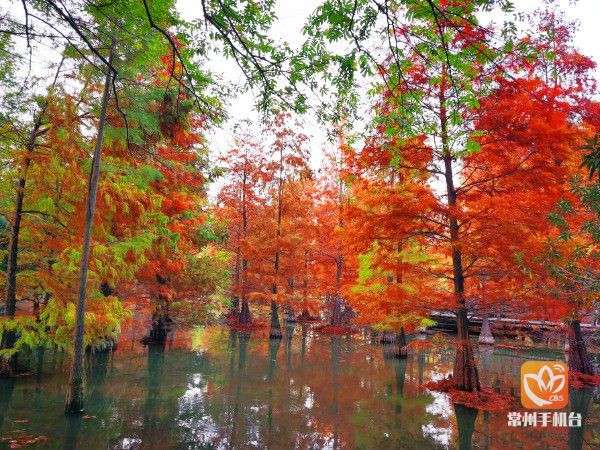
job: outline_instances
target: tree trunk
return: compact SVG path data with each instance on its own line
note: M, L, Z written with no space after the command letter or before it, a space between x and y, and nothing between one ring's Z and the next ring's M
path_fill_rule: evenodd
M341 299L337 293L333 296L332 303L332 314L330 322L331 326L338 326L336 327L342 326L342 316Z
M241 244L238 247L238 253L241 260L241 267L238 273L238 278L237 280L239 292L239 297L235 306L236 314L238 309L238 304L241 298L241 308L237 316L237 320L238 324L247 325L252 325L252 318L247 298L246 297L246 273L248 266L248 260L242 255ZM245 162L243 175L242 194L242 239L246 239L248 230L247 202L246 193L248 176Z
M357 315L356 314L352 308L346 304L345 305L342 314L342 325L346 326L350 325L351 319L355 317Z
M405 331L403 327L401 327L396 340L397 342L397 350L394 355L398 358L406 358L407 356L407 343L406 338Z
M467 311L465 307L460 307L457 313L457 326L458 332L456 344L456 357L454 365L453 378L456 389L470 392L480 390L480 385L478 371L475 361L473 347L470 341L468 333L468 324Z
M480 333L478 340L479 344L488 345L493 345L495 342L491 329L491 326L487 314L483 319L482 325Z
M386 344L387 343L393 343L396 341L396 337L394 333L390 331L382 331L380 337L380 343Z
M229 318L236 319L238 318L240 313L239 309L240 305L240 298L242 289L241 284L241 249L239 244L236 251L236 257L234 273L235 273L235 286L232 304L227 315Z
M30 158L27 157L24 164L23 175L19 178L18 183L15 206L8 246L6 280L5 317L12 319L15 317L16 309L16 283L18 246L23 205L24 194L24 190L26 182L26 173L30 163ZM5 332L2 338L2 349L13 349L16 339L16 335L14 330L10 330ZM0 372L7 375L12 374L16 364L16 355L12 355L7 360L3 362ZM32 131L30 138L31 148L36 134Z
M165 345L168 333L171 331L172 320L164 309L159 307L153 312L151 328L146 336L141 341L146 345Z
M279 307L273 300L271 303L271 315L270 332L269 339L282 339L282 333L279 319L278 315L278 311Z
M343 244L341 239L339 239L336 251L336 291L333 297L332 310L332 314L330 324L336 327L340 327L344 325L343 320L341 291L342 277L344 264L343 251ZM340 229L344 229L343 212L343 185L341 179L338 183L338 226Z
M285 310L286 322L287 323L295 324L298 320L295 313L293 308L288 306Z
M18 271L18 259L19 241L23 208L27 178L27 173L31 163L31 154L34 150L36 146L36 140L40 132L43 120L48 104L48 96L44 102L37 114L26 144L26 154L23 164L21 174L17 182L15 205L12 219L7 252L6 286L5 291L5 307L4 316L10 319L14 318L16 311L16 278ZM15 331L11 330L4 333L1 344L2 349L13 349L16 339ZM0 375L10 375L17 364L16 355L12 355L0 368ZM63 61L62 59L58 66L51 88L55 87L59 76Z
M240 313L238 317L238 323L244 325L251 325L252 323L252 319L251 312L249 308L249 304L247 299L244 297L243 299L242 297L241 309Z
M456 389L466 391L480 390L480 384L472 346L468 334L468 322L465 298L465 281L462 262L462 255L460 247L459 224L456 214L457 202L457 192L454 185L453 167L452 166L453 156L450 149L447 125L447 112L445 104L445 86L446 68L442 67L442 85L439 92L440 124L443 160L444 164L444 175L446 183L448 210L448 226L450 234L450 239L452 258L454 294L457 307L457 323L458 335L456 343L456 355L453 377Z
M240 300L238 296L237 295L233 297L231 306L230 307L226 317L233 319L238 320L240 313Z
M313 318L310 313L307 309L303 309L303 310L299 316L297 317L297 321L300 322L307 322L313 320Z
M569 369L575 371L589 375L594 375L594 370L593 365L588 353L585 342L583 337L579 320L573 320L569 322L569 348L568 352L569 358Z
M73 343L74 350L65 409L66 413L81 413L83 409L83 365L85 308L87 292L87 277L89 265L89 260L92 228L95 211L97 193L100 171L100 161L102 149L106 115L109 101L112 75L112 69L108 66L106 75L99 119L97 135L88 187L82 255L81 257L79 285ZM108 64L112 66L115 44L113 39Z

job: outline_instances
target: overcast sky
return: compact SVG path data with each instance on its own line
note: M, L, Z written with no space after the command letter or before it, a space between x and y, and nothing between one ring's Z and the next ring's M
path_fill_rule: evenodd
M563 11L567 20L577 20L579 27L575 36L575 44L582 53L592 58L596 63L600 63L600 0L560 0L555 2L555 7ZM278 0L276 8L278 19L272 30L273 38L288 42L293 48L299 46L304 38L301 31L307 17L319 4L321 0ZM248 94L236 99L229 109L231 119L229 123L211 133L210 143L214 153L221 154L229 149L233 141L232 125L237 121L245 119L258 123L258 115L254 112L252 96ZM330 144L326 140L326 134L323 128L309 112L301 118L304 128L303 132L311 137L311 165L315 168L320 166L324 148ZM223 73L234 84L242 81L241 74L234 62L219 60L212 64L211 69ZM184 19L190 20L200 16L200 0L179 0L177 5ZM530 12L544 7L545 0L514 0L517 11ZM482 17L482 21L494 21L500 24L504 18L498 12ZM597 67L596 76L600 81L600 73Z
M600 65L600 0L556 0L554 6L564 12L566 19L579 22L579 27L575 35L575 44L583 54L592 58L596 63ZM291 47L297 47L305 40L301 31L307 17L323 0L278 0L276 7L278 19L272 29L272 35L275 40L286 41ZM211 131L209 139L210 145L214 153L221 154L227 151L233 143L233 124L246 119L258 124L259 116L254 110L254 104L251 92L236 98L228 108L231 120L221 127ZM311 165L315 168L320 166L324 148L330 145L326 140L324 127L318 123L314 116L309 113L302 116L303 132L311 138ZM219 58L210 61L209 67L214 71L221 74L234 85L243 82L241 71L233 61ZM178 0L177 7L183 19L190 21L201 16L201 0ZM33 58L33 73L42 71L41 67L47 66L47 60L57 60L61 57L55 48L41 48ZM543 8L547 0L513 0L517 11L529 12ZM18 0L7 3L0 0L0 11L7 9L18 15L22 14L22 8ZM505 17L499 12L482 17L482 25L488 25L487 21L495 21L501 23ZM596 68L596 78L600 81L600 69Z

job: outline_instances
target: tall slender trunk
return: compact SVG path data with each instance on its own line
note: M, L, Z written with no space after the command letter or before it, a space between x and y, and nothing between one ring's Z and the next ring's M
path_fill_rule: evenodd
M252 324L252 317L250 309L248 300L246 297L246 280L245 273L247 269L248 265L248 261L244 258L242 261L241 280L241 306L240 313L238 317L238 323L245 325L248 325Z
M270 304L271 310L270 335L269 334L270 339L281 339L282 337L281 327L278 313L279 307L275 300L277 298L278 288L277 281L279 269L279 251L277 251L275 255L274 272L275 275L274 280L272 287L272 293L273 299Z
M8 318L14 318L16 311L16 278L18 271L18 259L19 241L23 211L23 207L28 170L31 164L31 156L36 146L36 141L41 131L44 116L48 106L48 97L46 97L41 107L36 116L26 144L26 154L22 165L20 177L17 182L15 205L12 218L7 253L6 285L5 294L5 310L4 315ZM16 339L15 331L11 330L4 333L1 345L2 349L13 349ZM12 355L0 369L0 373L10 374L16 363L16 355ZM62 59L58 66L51 88L52 89L56 86L62 65L63 61Z
M311 319L311 316L308 310L308 253L305 249L304 258L304 270L302 288L303 286L303 308L300 314L297 319L300 322L304 322Z
M239 317L240 300L241 282L241 252L240 245L238 245L236 251L236 255L234 272L235 280L235 291L233 295L232 303L229 309L228 317L236 319Z
M338 243L336 251L336 291L333 297L331 325L336 326L342 326L343 324L341 288L341 284L343 269L343 253L342 255L343 248L341 239L338 239ZM344 226L343 215L343 189L341 179L338 184L338 226L341 230Z
M569 329L568 333L569 343L569 348L568 352L569 358L569 365L570 369L588 375L594 375L594 370L593 365L588 353L581 329L581 325L579 320L576 319L569 321Z
M273 339L278 339L282 338L282 334L278 314L278 306L276 302L278 291L278 280L280 264L280 259L279 240L282 235L282 229L283 207L282 203L283 197L283 149L280 150L279 174L278 187L277 210L277 222L276 239L277 239L275 256L274 261L274 278L272 288L272 292L273 298L271 302L271 315L270 338Z
M465 282L459 238L459 225L456 213L457 203L457 192L455 188L452 163L453 158L450 150L447 123L447 114L444 91L445 79L445 69L442 74L442 86L439 93L440 123L442 148L448 207L448 220L452 258L454 292L457 309L456 313L458 334L456 345L456 356L453 375L455 386L458 390L469 391L480 390L479 378L472 345L469 339L468 330L468 320L465 299Z
M240 273L240 287L241 309L238 318L238 324L249 325L252 323L252 317L247 298L246 299L247 283L246 274L248 266L248 262L242 251L241 254L242 261ZM247 184L247 171L245 167L243 175L242 194L242 238L247 239L248 229L247 200L246 194Z
M91 236L95 210L100 171L100 165L106 116L110 95L111 82L113 74L111 68L114 55L115 42L113 38L108 62L111 67L106 68L107 72L104 87L98 126L98 131L97 135L88 187L82 254L80 266L80 274L73 343L74 350L65 409L66 413L81 413L83 409L83 364L84 342L84 325L87 288L87 278L89 263Z

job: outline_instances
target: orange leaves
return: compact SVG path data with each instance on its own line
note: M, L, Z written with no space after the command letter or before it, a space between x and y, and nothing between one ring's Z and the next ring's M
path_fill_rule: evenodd
M484 411L502 411L507 410L516 403L515 398L508 394L500 394L488 388L484 388L478 391L470 392L455 390L453 378L449 377L438 381L429 381L422 386L433 391L448 393L452 403L458 404Z
M172 217L181 214L186 211L194 209L195 203L195 199L189 196L183 192L173 192L170 196L162 199L161 209L163 213L169 217Z

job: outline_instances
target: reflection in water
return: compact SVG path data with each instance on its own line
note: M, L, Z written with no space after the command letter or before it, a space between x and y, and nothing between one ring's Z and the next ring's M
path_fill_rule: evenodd
M307 345L308 327L306 324L302 324L301 327L301 359L301 366L304 367L304 363L307 349Z
M3 430L7 429L5 422L5 415L8 410L11 403L14 391L16 380L16 378L10 378L6 379L0 379L0 426ZM9 448L9 443L4 441L0 441L0 449Z
M472 440L475 427L475 423L478 413L478 409L469 408L462 405L454 404L455 415L458 427L458 446L459 450L470 450L472 447Z
M339 402L338 395L339 397L340 373L340 368L341 336L332 336L330 340L331 357L332 367L333 397L332 407L333 423L333 449L335 450L339 448Z
M396 368L395 372L396 376L396 394L397 398L395 411L397 415L400 415L402 411L402 405L404 386L406 375L407 362L407 358L397 358Z
M269 385L268 390L268 418L267 447L271 448L273 441L272 437L273 427L273 405L274 389L278 385L274 382L277 360L277 355L281 343L281 339L269 339L268 348L269 346L268 355L268 381Z
M66 431L64 435L64 439L62 448L65 450L74 450L81 447L78 444L78 438L81 431L83 419L80 415L65 415L65 425Z
M393 352L366 337L325 336L312 333L306 324L286 327L284 340L270 340L244 332L215 327L169 335L163 344L144 347L137 342L131 352L129 345L119 346L119 351L89 354L86 360L87 419L65 418L63 412L66 366L64 356L53 349L32 352L29 360L38 375L0 381L0 423L3 437L9 437L17 431L23 434L49 436L38 448L93 449L99 448L132 449L210 448L339 449L537 448L580 449L598 442L598 433L591 424L599 424L600 414L596 390L572 390L570 408L587 418L588 425L585 429L527 428L508 427L505 413L482 413L452 404L445 394L426 391L420 383L445 375L452 369L452 349L419 349L404 359L392 358ZM479 355L483 380L500 391L519 393L518 369L524 358L539 359L539 353L493 348ZM0 447L9 448L9 441L3 440Z
M570 389L569 396L569 408L570 412L581 414L581 415L584 424L589 415L589 411L593 396L593 390L588 388L586 389ZM584 435L585 427L575 427L569 429L569 434L568 441L570 450L577 450L583 448L584 440Z

